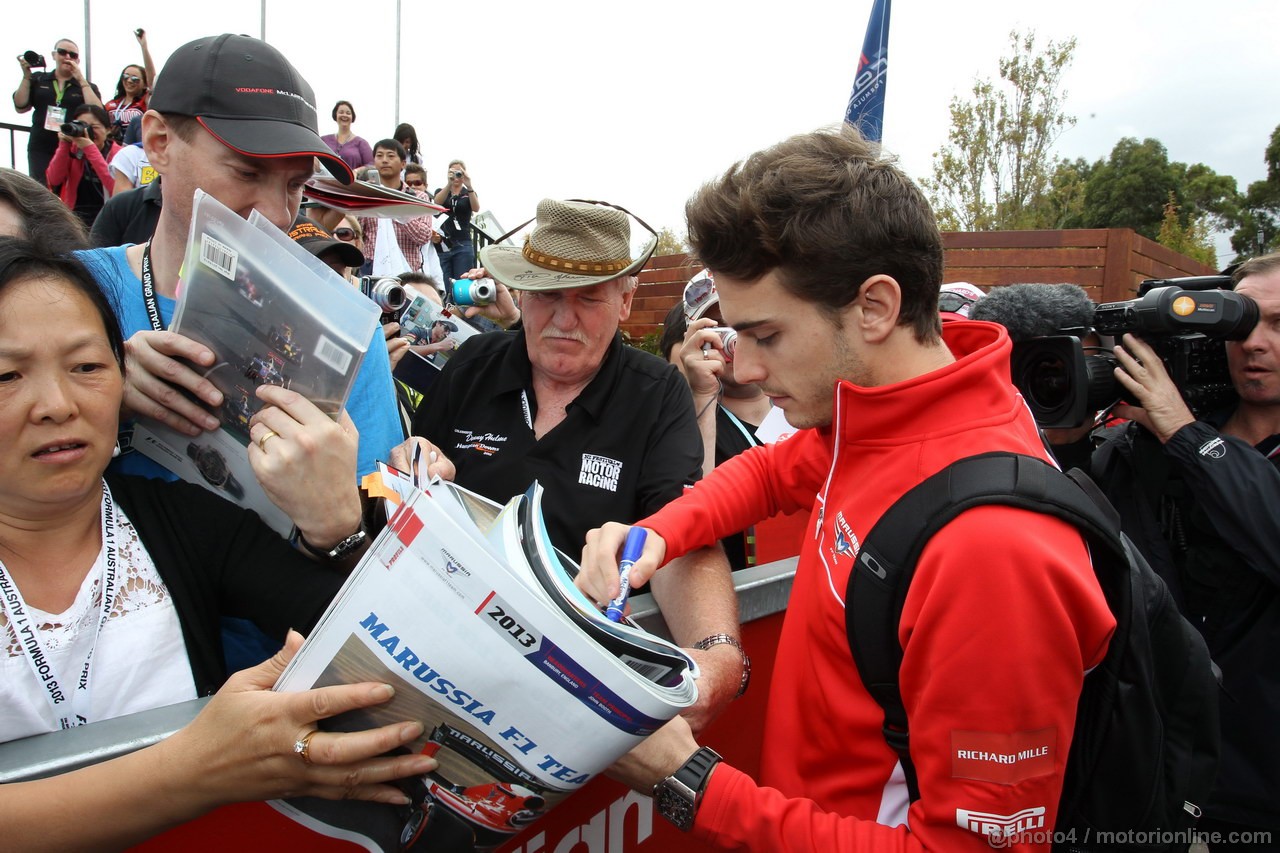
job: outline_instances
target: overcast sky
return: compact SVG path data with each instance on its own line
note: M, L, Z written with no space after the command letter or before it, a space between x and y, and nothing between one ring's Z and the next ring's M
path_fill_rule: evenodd
M449 159L463 157L483 203L509 228L529 217L541 197L585 197L623 204L654 226L683 230L683 202L697 186L755 149L842 118L872 2L656 0L644 3L573 0L485 0L447 4L402 0L401 91L396 115L396 0L267 0L265 36L292 60L316 90L322 134L335 131L328 113L339 97L356 103L355 131L373 143L391 133L397 121L413 122L425 147L431 187L440 185ZM1023 0L895 0L891 25L884 143L915 179L930 174L932 154L946 141L950 97L967 94L976 75L995 77L1011 29L1034 28L1042 40L1078 39L1074 62L1065 78L1068 112L1079 120L1057 143L1059 156L1104 158L1122 136L1157 137L1175 160L1204 163L1244 186L1266 176L1262 153L1279 119L1278 0L1223 0L1219 2L1104 0L1046 3ZM90 76L108 98L124 64L141 61L132 28L146 27L158 67L178 44L225 30L261 35L261 4L255 0L219 0L208 5L157 0L92 0L88 53ZM47 55L57 37L71 37L86 49L83 3L71 2L54 15L38 3L6 3L3 51L12 57L29 48ZM29 124L4 100L0 121ZM0 134L0 161L8 165L8 138ZM19 81L20 67L11 58L9 89ZM25 144L19 142L18 167L25 167Z

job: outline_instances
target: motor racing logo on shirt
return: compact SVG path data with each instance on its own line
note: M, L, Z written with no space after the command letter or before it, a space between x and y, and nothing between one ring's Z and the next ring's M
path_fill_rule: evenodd
M508 439L508 437L485 432L485 433L476 432L463 428L455 428L456 439L455 449L478 452L484 456L490 457L497 453Z
M578 483L613 492L617 491L623 462L603 456L583 453Z
M852 559L860 549L860 542L845 518L842 511L837 511L835 518L835 522L833 526L833 535L834 545L832 549L832 556L833 562L839 557L844 556Z

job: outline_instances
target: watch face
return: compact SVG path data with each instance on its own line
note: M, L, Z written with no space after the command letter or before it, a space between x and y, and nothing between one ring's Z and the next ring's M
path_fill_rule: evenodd
M655 800L659 814L669 821L682 831L689 831L693 826L695 814L694 805L680 792L670 787L669 780L664 780L658 787Z
M229 470L225 459L220 451L215 448L205 446L198 449L195 458L196 465L202 476L211 484L219 487L224 485L229 477Z

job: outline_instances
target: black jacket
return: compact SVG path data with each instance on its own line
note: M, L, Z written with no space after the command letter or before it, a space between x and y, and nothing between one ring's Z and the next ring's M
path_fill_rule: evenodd
M1197 421L1182 428L1162 447L1155 437L1135 423L1112 429L1093 457L1093 474L1122 515L1122 526L1171 589L1183 614L1200 630L1222 675L1220 706L1223 737L1219 774L1206 814L1219 820L1280 830L1280 626L1280 453L1267 457L1280 443L1278 435L1255 447L1218 431L1229 412L1207 421Z
M311 629L344 581L344 575L314 562L299 553L253 513L232 504L196 485L126 476L107 475L113 497L131 521L169 592L179 618L198 696L214 693L227 678L220 635L220 616L246 618L282 644L290 627L306 634Z

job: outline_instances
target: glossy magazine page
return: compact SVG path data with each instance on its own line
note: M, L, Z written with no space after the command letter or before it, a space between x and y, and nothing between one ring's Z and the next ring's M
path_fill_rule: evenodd
M446 484L432 483L424 490L402 491L393 517L276 685L281 691L368 680L393 683L397 695L386 705L334 717L321 726L344 731L412 718L424 723L424 735L411 748L437 757L440 769L403 785L413 804L403 807L306 799L272 804L320 832L356 841L371 850L462 850L495 848L572 793L697 698L692 672L686 671L670 689L653 684L584 632L543 595L533 591L534 573L526 566L504 565L482 541L483 531L466 520Z

